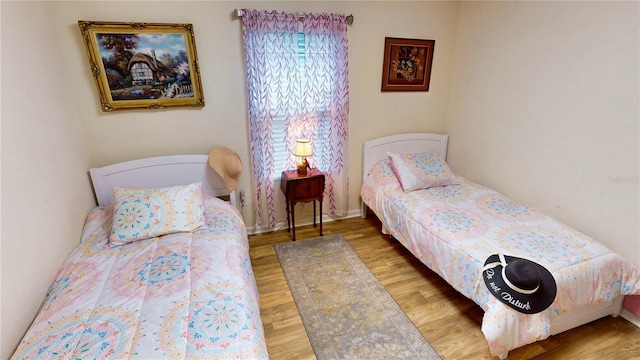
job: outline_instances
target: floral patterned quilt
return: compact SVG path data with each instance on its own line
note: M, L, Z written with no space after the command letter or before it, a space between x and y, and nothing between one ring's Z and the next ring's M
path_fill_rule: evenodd
M48 290L40 310L12 358L13 359L268 359L260 315L258 293L249 257L246 229L238 210L221 200L205 195L205 226L194 232L172 234L113 247L108 244L112 221L113 205L92 210L86 221L80 243L68 256Z
M457 184L404 193L389 163L386 159L377 164L362 185L361 196L364 202L380 219L386 232L391 234L420 260L454 287L458 291L475 302L485 310L482 327L492 355L504 357L512 349L550 337L550 323L552 319L587 305L610 302L620 295L640 294L640 271L625 259L594 240L534 209L517 203L501 194L457 176ZM558 289L556 298L551 307L538 314L528 315L517 312L502 303L490 294L481 278L481 270L487 257L497 253L526 258L541 264L550 270L556 280Z

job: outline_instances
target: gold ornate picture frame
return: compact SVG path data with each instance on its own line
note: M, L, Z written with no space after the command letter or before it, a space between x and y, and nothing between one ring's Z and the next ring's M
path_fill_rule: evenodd
M429 87L432 65L435 40L426 40L397 38L385 37L384 55L381 91L428 91Z
M129 23L86 21L80 20L78 24L84 40L92 73L97 85L102 110L106 112L115 110L140 108L149 109L183 106L200 107L205 106L192 24L144 23Z

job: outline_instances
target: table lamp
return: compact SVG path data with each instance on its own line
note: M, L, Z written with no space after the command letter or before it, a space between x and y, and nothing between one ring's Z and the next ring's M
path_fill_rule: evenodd
M298 139L296 143L293 155L298 157L302 157L302 162L297 165L297 169L298 175L307 176L307 168L310 167L306 157L313 155L309 139Z

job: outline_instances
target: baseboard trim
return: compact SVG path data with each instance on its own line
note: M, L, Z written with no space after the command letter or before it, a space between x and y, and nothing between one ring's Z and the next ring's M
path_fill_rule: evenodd
M640 318L639 318L629 311L623 308L621 312L620 316L634 325L639 328L640 328Z
M247 226L247 233L250 235L255 235L286 229L286 222L283 220L276 223L275 227L271 228L262 226L257 227L255 226ZM324 214L322 218L323 223L325 223L339 220L361 216L361 210L359 209L348 211L346 215L337 217ZM296 227L311 225L313 224L313 218L307 218L300 221L296 220Z

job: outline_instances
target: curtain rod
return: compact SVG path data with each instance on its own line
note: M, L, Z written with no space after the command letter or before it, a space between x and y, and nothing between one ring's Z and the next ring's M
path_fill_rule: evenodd
M235 9L234 12L236 18L241 18L243 15L243 11L240 9ZM354 16L350 14L346 17L347 23L348 25L352 25L354 18ZM301 20L305 17L300 15L299 20Z

